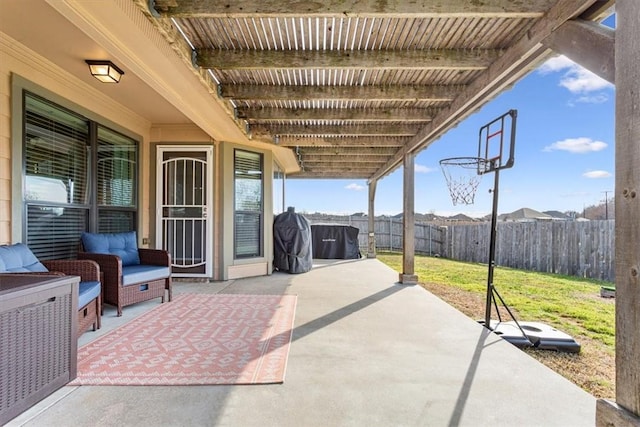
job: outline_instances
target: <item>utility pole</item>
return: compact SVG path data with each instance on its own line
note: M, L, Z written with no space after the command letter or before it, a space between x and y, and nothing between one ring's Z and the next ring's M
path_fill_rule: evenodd
M601 192L605 194L605 219L608 220L608 193L613 192L609 190L606 191L603 191Z

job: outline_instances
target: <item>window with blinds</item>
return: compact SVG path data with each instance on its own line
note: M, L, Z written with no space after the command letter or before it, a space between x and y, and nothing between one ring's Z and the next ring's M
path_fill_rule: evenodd
M262 257L262 222L263 200L263 163L261 154L239 150L234 151L234 193L235 197L234 210L234 249L236 258Z
M137 181L137 146L134 140L102 126L98 126L97 133L96 194L98 210L98 232L107 233L135 230L136 197Z
M26 242L39 259L72 258L76 255L80 234L87 229L89 213L88 162L89 124L87 120L80 116L35 96L27 94L24 99L24 167L23 171Z
M279 214L285 211L284 201L285 187L285 174L277 163L273 162L273 211L275 215Z
M97 124L80 115L28 92L24 92L23 172L24 240L39 259L76 258L80 234L84 231L129 231L135 229L137 180L136 173L137 146L135 141Z

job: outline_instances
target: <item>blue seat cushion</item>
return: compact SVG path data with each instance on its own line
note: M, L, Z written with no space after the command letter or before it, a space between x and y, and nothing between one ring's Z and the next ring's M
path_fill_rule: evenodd
M81 238L85 252L116 255L122 259L122 266L139 265L140 261L137 244L137 239L135 231L120 233L82 233Z
M39 261L30 249L24 243L16 243L18 244L0 246L0 272L8 273L19 272L48 272L48 269L41 263Z
M166 278L170 276L171 272L169 267L150 265L133 265L131 266L123 267L123 286L148 282Z
M79 288L78 309L80 309L99 296L101 291L101 283L98 281L85 281L79 283Z

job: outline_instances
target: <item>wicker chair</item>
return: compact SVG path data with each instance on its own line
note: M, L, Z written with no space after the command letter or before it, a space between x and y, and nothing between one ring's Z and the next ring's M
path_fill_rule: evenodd
M168 251L152 249L138 248L135 231L127 233L83 233L81 240L78 258L92 260L98 263L103 276L103 302L117 307L117 316L121 316L123 307L156 298L161 298L161 302L165 303L165 290L168 294L168 301L172 300L171 259Z
M94 332L101 327L102 298L101 294L100 271L99 265L96 262L88 260L46 260L41 262L51 271L61 272L67 275L75 275L80 276L81 280L79 286L78 334L78 338L91 327Z
M92 326L94 332L101 327L101 309L102 305L101 294L100 269L96 262L88 260L51 260L39 261L30 249L22 243L0 246L0 273L39 275L71 275L80 276L78 303L78 321L77 334L78 338Z

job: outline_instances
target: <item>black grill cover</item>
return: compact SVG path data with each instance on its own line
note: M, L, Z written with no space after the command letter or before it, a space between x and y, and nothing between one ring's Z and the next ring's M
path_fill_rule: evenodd
M311 226L313 249L313 258L320 259L359 259L361 256L359 249L358 237L359 229L353 226L339 225L331 225L315 224Z
M290 273L302 273L310 271L313 265L312 254L311 229L309 221L302 215L295 213L294 208L289 208L287 212L282 213L276 216L274 220L274 268L278 270Z

